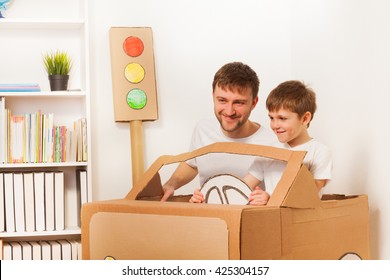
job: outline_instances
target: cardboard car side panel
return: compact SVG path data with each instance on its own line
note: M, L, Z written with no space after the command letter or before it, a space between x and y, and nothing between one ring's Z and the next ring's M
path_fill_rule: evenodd
M348 198L333 200L321 201L320 207L314 209L305 209L285 208L281 209L282 219L282 238L283 248L282 259L296 259L333 260L341 259L345 254L352 253L358 255L360 259L370 260L369 231L369 216L367 196L361 195Z

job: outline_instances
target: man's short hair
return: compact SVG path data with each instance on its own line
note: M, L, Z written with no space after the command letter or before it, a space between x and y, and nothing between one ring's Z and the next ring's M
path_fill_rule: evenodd
M258 96L259 87L260 83L259 79L255 71L247 65L243 63L239 62L231 62L221 67L215 74L212 86L213 93L217 85L218 86L223 89L228 89L232 91L237 91L241 93L244 90L250 88L254 99Z

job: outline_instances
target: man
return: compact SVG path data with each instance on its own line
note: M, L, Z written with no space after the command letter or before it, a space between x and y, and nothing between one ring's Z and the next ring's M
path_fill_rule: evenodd
M255 107L258 101L259 81L257 74L247 65L240 62L233 62L225 65L216 72L212 85L215 119L209 119L200 121L195 128L193 133L190 150L194 150L204 146L217 142L236 142L266 145L271 145L277 140L274 134L263 127L259 124L249 120L250 114ZM180 164L167 182L163 186L164 195L160 201L165 201L173 194L175 190L188 183L194 179L199 173L200 186L209 178L218 174L227 173L243 178L246 174L254 158L249 156L226 154L211 154L199 157Z

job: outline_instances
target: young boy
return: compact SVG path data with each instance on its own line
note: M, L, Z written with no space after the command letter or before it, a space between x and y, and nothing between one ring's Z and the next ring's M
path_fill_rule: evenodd
M279 141L275 146L288 149L297 150L303 150L308 151L303 162L308 168L313 175L319 192L331 178L332 161L330 151L327 147L310 137L308 132L308 128L316 110L316 100L315 93L309 88L299 81L285 81L271 91L266 101L266 106L269 113L271 128L277 136ZM265 205L268 201L284 170L286 163L282 161L260 158L256 158L250 168L248 173L243 179L247 185L253 189L249 199L250 205ZM189 202L200 203L204 201L203 194L197 189ZM264 180L265 190L257 186Z
M285 81L271 91L266 101L266 106L269 113L271 128L278 138L279 142L276 146L292 150L303 150L307 152L303 162L314 177L319 192L331 178L332 163L330 150L324 145L312 138L308 132L308 128L316 110L316 97L314 92L300 81ZM267 203L270 195L274 190L284 170L286 163L282 161L256 158L243 180L254 190L249 198L249 203L253 205L263 205ZM263 180L265 185L265 190L259 189L258 184Z

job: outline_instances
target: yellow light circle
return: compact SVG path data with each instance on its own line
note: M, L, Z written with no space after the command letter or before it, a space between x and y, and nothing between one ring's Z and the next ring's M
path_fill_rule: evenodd
M128 81L132 83L139 83L144 79L145 73L144 69L140 64L136 63L131 63L127 65L125 69L125 76Z

